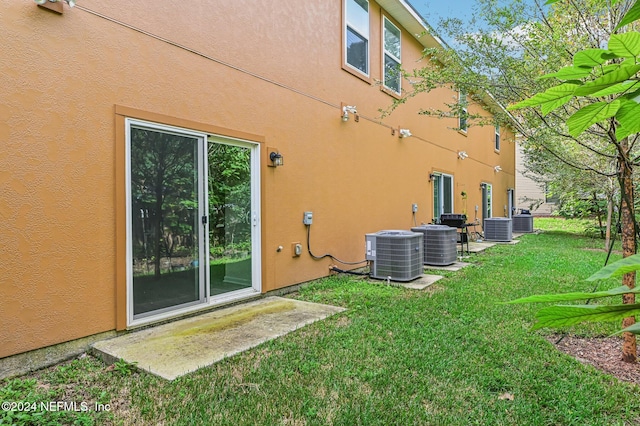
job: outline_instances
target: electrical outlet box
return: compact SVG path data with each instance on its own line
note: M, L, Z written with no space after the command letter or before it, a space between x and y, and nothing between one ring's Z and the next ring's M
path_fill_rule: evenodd
M292 257L297 257L301 256L302 252L302 244L298 242L295 242L291 244L292 252Z
M413 204L412 205L412 212L415 213L418 211L418 205L419 204L415 203Z
M306 225L311 225L313 221L313 213L311 212L304 212L303 220L303 224Z

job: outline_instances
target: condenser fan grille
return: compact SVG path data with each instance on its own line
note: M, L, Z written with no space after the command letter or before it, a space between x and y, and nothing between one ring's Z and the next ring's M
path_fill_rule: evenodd
M390 279L396 281L410 281L421 276L423 271L423 234L407 231L381 231L376 233L366 235L367 249L367 260L371 260L371 277L379 279Z
M519 214L521 215L514 215L512 219L513 219L513 232L526 233L533 233L533 215Z
M488 218L484 220L484 228L485 240L491 241L508 242L512 240L512 222L510 218Z
M428 265L445 266L454 263L457 259L457 229L449 226L441 225L424 225L426 226L415 227L411 229L414 232L420 232L424 235L423 239L424 243L423 252L424 250L424 264Z

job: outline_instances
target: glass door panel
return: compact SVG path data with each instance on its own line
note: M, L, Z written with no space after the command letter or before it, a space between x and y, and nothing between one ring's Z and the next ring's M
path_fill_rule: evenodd
M208 193L210 284L210 293L212 297L221 294L252 287L252 252L252 231L252 149L247 147L227 144L212 140L208 144Z
M481 183L482 193L482 210L483 230L484 228L484 219L492 217L492 185L487 183Z
M159 313L181 306L186 306L204 301L204 286L201 271L201 228L200 173L202 138L155 128L131 124L129 128L130 154L130 189L131 268L133 279L133 317L153 312Z
M434 217L435 223L439 223L440 219L440 216L442 212L441 195L441 175L435 175L433 186L433 195Z
M453 208L453 177L449 175L442 175L443 183L443 188L442 192L443 196L443 213L448 214L454 213Z

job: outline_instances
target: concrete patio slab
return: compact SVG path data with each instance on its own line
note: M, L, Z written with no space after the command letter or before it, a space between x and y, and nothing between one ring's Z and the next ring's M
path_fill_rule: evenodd
M472 253L478 253L496 245L496 242L491 242L484 241L480 242L469 242L469 252Z
M427 270L437 270L450 271L455 272L460 270L471 265L472 265L472 263L462 262L456 262L452 264L447 266L440 266L424 265L424 269Z
M301 327L345 310L344 308L278 297L268 297L259 300L218 310L197 316L165 324L95 343L92 347L96 353L108 362L121 358L130 363L136 363L137 367L169 380L173 379L256 346L264 342L286 334Z
M413 281L405 283L399 283L400 286L408 289L417 290L423 290L430 286L444 277L440 275L433 275L425 274L417 279Z

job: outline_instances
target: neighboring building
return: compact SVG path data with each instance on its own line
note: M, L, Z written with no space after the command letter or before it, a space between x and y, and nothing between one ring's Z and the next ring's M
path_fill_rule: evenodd
M544 184L539 183L524 174L525 169L524 164L524 156L522 146L518 142L516 145L516 209L529 209L534 216L549 216L555 211L556 205L553 199L548 198Z
M467 213L470 220L507 215L515 184L514 135L508 128L472 127L457 132L458 120L426 118L416 113L421 108L439 108L459 95L448 88L417 96L382 120L379 113L411 85L395 72L396 67L420 67L422 49L439 45L419 16L405 0L262 1L200 2L86 0L58 15L27 0L7 0L0 18L3 83L0 87L0 186L0 247L3 275L0 303L0 367L15 355L82 338L82 343L124 330L236 301L328 275L331 265L350 267L328 257L314 259L307 250L307 237L314 255L328 253L346 262L365 259L365 234L385 229L407 229L417 223L429 223L443 212ZM303 223L303 212L313 212L309 227ZM469 104L469 113L485 112L479 105Z

